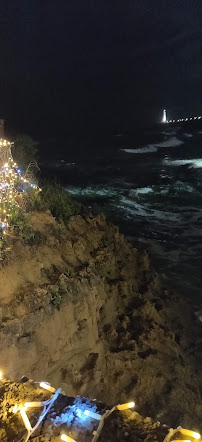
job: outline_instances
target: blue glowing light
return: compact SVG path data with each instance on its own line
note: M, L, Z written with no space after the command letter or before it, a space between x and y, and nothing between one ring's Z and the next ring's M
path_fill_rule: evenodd
M73 422L79 425L79 424L86 428L87 428L92 425L92 420L89 416L89 411L94 412L96 412L97 407L88 400L83 401L83 399L79 397L77 398L76 398L73 405L68 406L60 416L55 416L52 420L54 423L54 425L58 425L65 424L69 427L71 426L73 421L75 421Z
M75 410L77 416L80 421L85 421L87 417L87 415L85 415L84 410L76 407Z
M16 170L18 171L16 172L21 173L21 170L19 169Z

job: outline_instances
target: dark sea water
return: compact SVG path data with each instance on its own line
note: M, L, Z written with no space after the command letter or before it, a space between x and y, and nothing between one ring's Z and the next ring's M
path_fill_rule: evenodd
M165 124L129 135L125 134L119 134L109 137L98 136L94 142L76 143L58 143L55 151L50 147L52 154L48 163L43 162L42 168L46 174L58 177L63 183L73 197L82 202L97 213L104 212L108 219L119 225L120 229L136 247L146 249L156 270L161 273L167 285L189 298L200 309L202 305L202 154L202 127L171 127Z

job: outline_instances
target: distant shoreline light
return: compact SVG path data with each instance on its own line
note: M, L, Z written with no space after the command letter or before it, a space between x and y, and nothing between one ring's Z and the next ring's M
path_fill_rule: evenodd
M195 120L199 120L202 119L202 116L187 117L185 118L173 119L167 120L167 112L168 111L164 110L163 111L162 123L170 123L183 122Z

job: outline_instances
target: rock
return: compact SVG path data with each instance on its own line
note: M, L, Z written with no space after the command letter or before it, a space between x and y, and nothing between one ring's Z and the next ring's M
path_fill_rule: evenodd
M20 320L16 318L16 319L11 320L7 322L3 329L4 333L5 334L14 336L14 335L18 337L22 330L22 324Z
M26 303L21 303L17 305L16 304L14 311L15 316L18 318L22 317L29 313L30 313L31 309L29 309L28 305L24 304Z
M69 281L69 279L66 275L62 274L60 276L59 275L58 284L60 288L63 292L66 292L67 290L68 285Z
M31 340L31 336L29 335L25 335L23 336L19 336L18 341L20 344L20 345L24 346L29 344Z

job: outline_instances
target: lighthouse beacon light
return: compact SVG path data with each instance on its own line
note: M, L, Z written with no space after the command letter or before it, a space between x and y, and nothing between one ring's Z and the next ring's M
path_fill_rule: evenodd
M165 109L163 111L163 115L162 122L165 123L167 122L167 113Z

